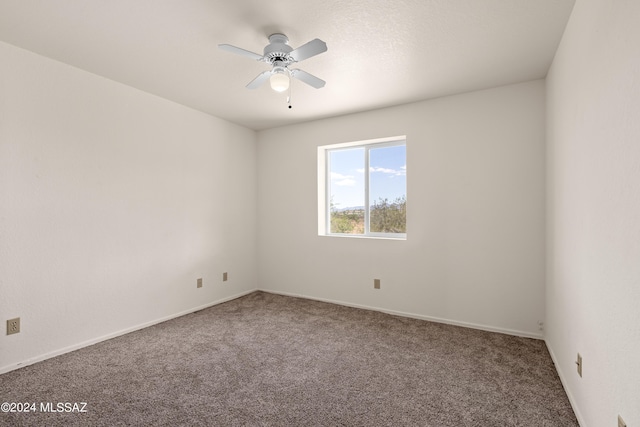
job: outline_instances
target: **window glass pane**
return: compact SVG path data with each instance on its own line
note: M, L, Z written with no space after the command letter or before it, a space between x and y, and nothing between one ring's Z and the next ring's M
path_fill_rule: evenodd
M401 145L376 148L370 148L369 153L369 194L370 216L370 232L379 233L406 233L406 145Z
M355 234L364 234L364 222L365 194L364 173L365 151L363 147L351 149L334 150L329 152L329 165L330 181L329 185L330 233Z

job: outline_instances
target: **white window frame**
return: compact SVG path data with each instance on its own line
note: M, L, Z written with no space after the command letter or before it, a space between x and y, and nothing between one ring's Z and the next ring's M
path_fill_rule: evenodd
M321 146L318 147L318 235L323 236L357 238L368 238L402 240L406 240L408 233L391 233L369 232L370 218L369 181L370 177L369 150L374 149L395 146L407 146L406 140L406 136L397 136L393 137L343 143ZM330 165L329 154L334 151L352 149L355 148L365 148L365 162L364 166L365 172L365 181L364 185L365 199L365 230L364 234L331 233L330 220Z

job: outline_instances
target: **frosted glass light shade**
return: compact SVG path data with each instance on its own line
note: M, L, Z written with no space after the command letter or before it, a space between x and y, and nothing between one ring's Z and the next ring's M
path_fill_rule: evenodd
M270 84L272 89L278 92L282 92L286 91L289 87L290 82L289 77L286 73L276 72L270 76Z

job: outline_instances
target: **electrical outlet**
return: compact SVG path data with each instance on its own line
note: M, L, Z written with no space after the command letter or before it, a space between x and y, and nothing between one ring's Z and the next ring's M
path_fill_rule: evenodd
M576 362L575 362L577 366L577 372L580 377L582 377L582 370L583 366L582 357L578 352Z
M622 419L620 415L618 415L618 427L627 427L627 425L623 419Z
M229 273L225 272L224 271L222 279L223 281L227 281L228 279L228 274Z
M381 285L381 280L379 279L374 279L374 289L380 289Z
M203 280L202 278L198 278L197 281L197 288L202 288L203 284Z
M7 320L7 335L16 334L20 332L20 318L13 318L15 319L11 319Z

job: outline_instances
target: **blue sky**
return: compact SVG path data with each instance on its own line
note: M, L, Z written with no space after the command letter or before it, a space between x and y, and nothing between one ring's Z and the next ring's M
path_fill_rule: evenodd
M364 206L365 150L362 146L350 149L338 150L330 152L331 194L334 203L338 209L357 206ZM406 146L388 146L387 147L375 148L370 148L370 201L378 200L379 197L387 198L391 201L406 194Z

